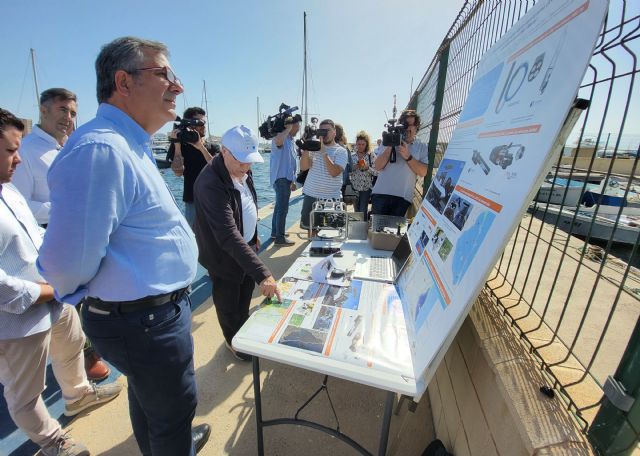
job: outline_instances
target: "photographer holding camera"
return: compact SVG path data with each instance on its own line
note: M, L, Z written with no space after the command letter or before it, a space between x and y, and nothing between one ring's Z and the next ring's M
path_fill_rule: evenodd
M270 182L275 192L275 205L272 220L271 236L274 240L274 245L282 245L287 246L296 244L286 238L286 220L291 192L297 188L295 184L297 167L297 154L294 139L300 128L301 115L297 114L286 118L285 123L285 129L277 134L272 141L270 167Z
M194 197L193 190L195 181L203 167L212 160L213 156L220 152L219 145L205 143L206 112L201 107L190 107L185 110L182 121L174 126L174 130L169 135L171 144L167 153L167 160L171 161L171 168L176 176L184 176L183 199L185 206L184 216L192 228L195 216Z
M375 160L375 168L379 172L377 181L372 192L372 206L371 213L380 215L405 216L407 210L411 204L415 190L416 176L424 177L427 173L428 153L427 145L416 139L416 135L420 125L420 116L413 110L405 110L401 115L396 129L403 130L403 136L396 147L382 143L385 147ZM394 149L396 153L393 160Z
M309 170L303 189L304 197L300 224L303 229L308 229L311 210L316 199L341 199L342 175L348 161L347 151L341 146L335 142L336 130L334 122L330 118L322 121L314 135L321 138L319 150L312 150L316 147L309 147L313 141L305 141L301 146L302 154L300 160L300 171ZM305 149L305 143L310 145Z

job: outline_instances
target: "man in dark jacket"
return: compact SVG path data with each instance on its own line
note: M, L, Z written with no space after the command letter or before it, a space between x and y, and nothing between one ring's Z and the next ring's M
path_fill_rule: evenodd
M206 113L202 108L196 107L191 107L184 110L183 119L200 122L188 129L198 134L199 139L195 142L191 143L179 141L177 139L180 130L174 129L169 136L172 142L167 153L167 160L171 161L171 168L176 176L184 176L183 199L185 205L184 214L190 226L193 227L195 213L193 191L195 181L203 167L219 152L218 145L206 143L205 128L207 120Z
M257 198L250 169L252 163L262 163L263 159L258 151L258 139L248 127L238 126L227 131L221 139L221 151L201 172L195 183L194 190L196 214L194 229L199 249L199 261L208 271L213 283L212 295L218 318L228 348L238 359L249 360L249 356L234 350L231 345L232 339L248 318L250 302L255 284L259 284L261 293L266 297L280 296L274 277L257 256L259 245L257 233Z

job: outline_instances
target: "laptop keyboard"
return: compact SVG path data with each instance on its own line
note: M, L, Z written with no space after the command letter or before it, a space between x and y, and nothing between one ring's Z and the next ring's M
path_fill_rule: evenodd
M389 259L385 257L370 257L369 268L370 266L369 273L370 277L383 279L389 277L390 273L389 266Z

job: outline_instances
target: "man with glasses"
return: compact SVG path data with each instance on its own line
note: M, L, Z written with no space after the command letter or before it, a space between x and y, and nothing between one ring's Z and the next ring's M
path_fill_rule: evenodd
M197 402L191 331L191 311L186 289L194 278L197 266L197 247L193 233L157 169L150 147L151 136L166 123L175 119L176 96L183 92L183 87L169 66L167 48L163 43L125 36L105 45L96 59L98 110L96 117L75 132L51 166L48 176L52 202L48 229L40 253L38 267L42 275L54 288L57 298L73 304L84 298L82 313L85 332L100 353L127 377L130 419L142 455L193 455L204 445L210 433L209 425L192 426Z
M195 181L203 167L212 160L213 156L219 153L219 147L214 144L210 144L205 141L206 121L207 123L206 113L201 107L191 107L184 110L183 119L194 120L201 121L197 126L189 127L191 131L197 132L199 138L198 141L191 143L177 141L179 130L175 128L169 135L172 141L167 154L167 160L171 161L171 170L178 176L184 176L183 193L183 200L185 207L184 215L191 227L193 227L195 215L193 188Z
M416 139L417 132L420 126L420 117L414 110L406 110L400 116L399 123L407 126L406 135L400 145L396 147L396 161L390 162L392 147L388 146L382 146L374 163L375 167L379 172L377 181L372 191L372 204L371 213L381 215L404 216L412 202L416 183L416 176L424 177L427 173L428 153L427 145Z

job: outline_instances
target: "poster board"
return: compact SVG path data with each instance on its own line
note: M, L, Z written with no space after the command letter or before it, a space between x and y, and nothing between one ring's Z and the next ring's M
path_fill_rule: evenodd
M459 120L442 161L408 233L413 252L412 261L399 280L398 289L405 311L413 361L415 378L421 379L423 390L433 376L441 358L445 353L545 175L550 170L554 145L575 97L596 43L608 6L607 1L562 0L540 1L506 33L482 58Z

